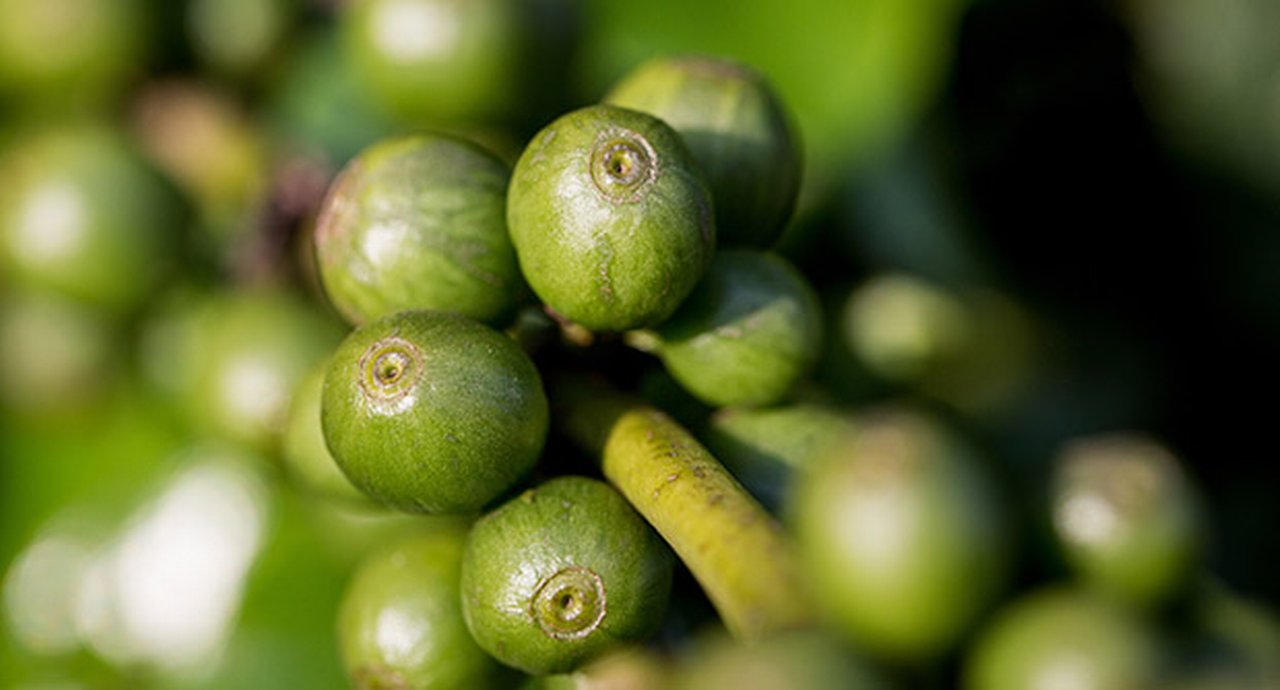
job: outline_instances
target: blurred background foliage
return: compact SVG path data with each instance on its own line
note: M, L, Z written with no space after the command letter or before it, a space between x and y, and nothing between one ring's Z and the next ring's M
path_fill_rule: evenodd
M1213 530L1207 562L1218 581L1273 608L1280 604L1280 471L1272 460L1272 392L1280 341L1280 9L1272 0L700 0L487 0L476 31L406 34L373 14L374 0L0 0L0 579L0 688L168 688L343 687L332 630L337 596L358 556L413 522L301 490L279 446L293 391L343 332L313 278L306 229L332 174L364 146L395 133L430 127L464 133L512 161L529 135L561 111L596 101L620 75L652 55L695 52L731 56L756 67L777 86L801 134L806 167L799 214L779 247L820 289L828 315L828 351L804 396L827 405L912 397L940 408L999 458L1013 492L1042 485L1064 440L1105 430L1145 429L1174 448L1205 497ZM1224 638L1267 640L1268 619L1230 599L1212 615ZM1030 555L1018 575L1021 585L1051 579L1055 565ZM420 78L449 102L396 95ZM663 397L693 420L706 413L680 397ZM74 147L39 142L98 141L91 156ZM409 72L387 66L388 53L417 65ZM441 1L443 27L463 16Z

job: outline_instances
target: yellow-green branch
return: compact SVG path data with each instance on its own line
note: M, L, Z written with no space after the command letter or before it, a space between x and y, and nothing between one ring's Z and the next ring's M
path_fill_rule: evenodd
M776 630L803 626L812 620L811 606L805 597L789 539L780 525L689 432L658 409L633 401L607 386L579 379L559 380L552 391L558 407L557 416L564 432L600 459L604 475L667 541L702 586L732 635L753 640Z

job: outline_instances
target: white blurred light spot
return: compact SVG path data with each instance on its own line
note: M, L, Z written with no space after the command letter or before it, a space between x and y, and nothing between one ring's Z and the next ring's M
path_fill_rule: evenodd
M908 494L892 484L881 484L861 493L855 500L848 501L840 507L839 523L843 532L842 537L853 551L870 567L876 567L888 573L900 572L899 566L908 555L903 547L917 542L913 535L918 528L919 516Z
M394 262L395 257L402 252L407 243L406 238L407 233L403 225L395 224L379 223L370 226L365 233L360 253L366 258L365 267L386 266ZM355 277L361 280L371 280L376 276L363 273Z
M206 463L187 470L172 481L154 502L142 508L82 587L79 607L80 629L99 653L121 663L141 662L172 669L193 669L216 659L228 634L241 599L244 579L262 541L266 519L261 502L262 488L254 476L227 466Z
M1073 655L1061 656L1042 666L1033 678L1030 690L1091 690L1097 687L1096 680L1091 672L1088 661Z
M222 409L235 411L239 421L270 426L284 422L281 418L286 411L289 400L288 382L284 378L278 367L269 362L250 357L246 357L233 362L222 382L220 394L225 404Z
M449 54L459 37L461 21L453 7L436 3L428 4L413 0L400 0L382 4L375 12L372 22L375 41L389 58L397 62L408 63Z
M100 555L91 563L82 578L75 599L75 620L77 631L82 639L90 644L106 659L132 660L130 643L117 633L117 603L114 598L111 554L108 552Z
M403 611L388 608L379 615L376 628L376 645L386 656L390 664L400 660L411 661L417 650L424 649L424 640L430 632L428 626L421 620Z
M82 240L85 221L85 211L82 199L73 185L61 182L50 182L37 189L21 210L13 249L29 262L39 264L59 261L73 254Z
M90 546L70 536L54 535L38 539L16 558L5 579L4 585L5 605L14 635L24 646L35 653L52 655L70 653L78 646L74 607L75 595L92 555Z
M1118 528L1119 520L1113 505L1099 496L1092 494L1080 494L1072 497L1063 503L1057 512L1057 522L1068 539L1073 542L1092 545L1097 544L1104 545L1110 542L1110 538Z

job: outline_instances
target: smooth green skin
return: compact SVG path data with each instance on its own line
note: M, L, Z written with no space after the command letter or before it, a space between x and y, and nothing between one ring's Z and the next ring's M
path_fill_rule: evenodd
M533 467L541 451L548 425L547 403L538 372L523 351L506 336L469 319L450 313L421 310L402 312L358 328L338 347L326 375L322 400L322 426L328 447L351 483L376 500L408 512L459 513L476 511L510 488ZM385 343L392 337L417 349L402 376L390 385L380 384L371 367L375 357L366 355L386 351Z
M461 585L462 606L467 625L480 646L506 664L533 674L564 673L628 642L642 641L655 632L665 613L672 580L673 556L665 544L616 490L601 481L571 476L554 479L527 491L481 518L474 526L463 557ZM561 639L549 633L539 618L535 602L542 584L567 568L583 568L595 573L603 590L602 617L575 628L574 637Z
M1050 690L1061 687L1095 690L1135 690L1163 687L1157 684L1157 644L1148 631L1122 611L1080 592L1064 589L1050 589L1031 594L1005 607L979 636L966 661L963 687L969 690Z
M467 690L497 687L501 667L473 641L464 623L458 593L462 555L469 528L466 521L438 523L367 557L358 567L342 599L337 628L343 665L354 689L361 690Z
M141 0L0 0L0 92L13 91L30 98L64 101L110 95L138 71L147 48L149 11Z
M323 497L359 504L368 503L368 497L354 486L342 472L326 446L321 421L321 410L323 386L329 363L326 359L313 369L302 381L293 393L289 415L281 438L281 457L286 472L296 485L304 491Z
M782 507L797 474L808 472L819 463L831 447L852 432L855 426L849 416L836 409L818 404L799 403L792 405L769 408L725 408L712 415L702 437L708 448L743 485L770 510L775 513Z
M186 30L191 48L199 59L214 70L235 75L247 75L267 65L270 59L281 47L297 12L295 0L188 0L185 13Z
M1142 436L1117 434L1080 440L1068 445L1059 459L1051 489L1050 503L1053 532L1066 562L1087 585L1119 601L1140 608L1152 608L1170 600L1198 569L1206 529L1198 497L1175 457L1155 441Z
M737 61L705 56L655 57L626 75L605 97L604 102L656 115L680 133L706 177L714 200L719 242L723 245L771 246L782 232L794 208L801 178L801 157L796 134L774 90L760 74Z
M520 273L506 227L506 189L509 171L498 159L473 144L439 133L387 140L368 149L348 165L325 198L314 236L321 279L332 302L354 325L409 309L430 309L454 311L484 322L496 323L511 315L523 291Z
M850 652L841 642L825 633L817 631L794 631L773 636L751 645L735 642L726 637L716 638L696 646L681 666L674 687L680 690L859 690L885 690L889 687L869 665Z
M510 0L359 0L346 4L339 17L345 54L368 94L405 122L440 121L489 121L501 118L519 103L522 45L526 38L518 1Z
M704 279L670 319L657 332L661 342L658 353L672 376L696 397L713 406L757 406L778 403L817 362L823 342L821 306L812 288L798 271L777 255L753 250L726 250L717 253Z
M860 417L858 432L836 446L799 484L789 510L799 542L801 560L817 607L826 615L832 628L873 656L896 663L932 660L952 648L999 592L1006 567L1006 528L995 491L973 452L934 421L917 412L895 411Z
M0 271L16 284L47 290L105 309L127 311L136 308L156 288L173 259L182 227L182 208L174 190L140 159L119 133L97 128L78 128L47 132L18 144L0 163Z
M673 313L706 271L715 245L715 226L710 195L689 151L673 129L652 116L611 106L599 105L576 110L557 119L534 137L515 166L508 195L508 225L523 274L538 297L564 318L591 330L619 331L657 325ZM636 170L653 170L649 183L622 183L611 193L613 178L593 176L593 155L600 155L621 131L647 140L653 154L652 169L637 165Z
M240 443L264 453L274 453L289 417L292 393L313 368L323 362L342 337L341 327L313 306L292 294L262 288L219 295L197 306L186 325L173 366L181 367L168 375L177 378L176 387L192 426L206 434Z

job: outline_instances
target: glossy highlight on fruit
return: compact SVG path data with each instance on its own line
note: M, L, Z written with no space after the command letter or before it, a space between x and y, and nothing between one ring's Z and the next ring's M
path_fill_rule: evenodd
M344 669L356 690L480 690L500 687L501 667L475 644L466 628L457 595L463 547L468 531L467 522L436 520L414 534L370 555L360 564L343 597L338 622L338 635Z
M508 665L536 674L567 672L607 651L628 642L641 641L654 632L663 615L671 585L673 557L664 543L616 490L600 481L573 476L555 479L527 491L482 518L474 527L463 558L461 588L463 610L468 626L480 646Z
M425 134L382 141L361 153L336 180L324 202L314 236L321 279L332 302L352 323L359 324L407 309L451 310L481 321L497 323L512 313L523 287L513 247L508 236L505 217L508 170L497 158L472 143L443 134Z
M608 103L653 114L672 126L684 139L705 174L714 200L719 241L723 244L768 247L779 237L794 207L801 177L801 163L797 136L774 90L760 74L743 64L728 59L706 56L678 56L650 59L623 78L603 100Z
M398 313L358 328L338 347L326 375L322 400L322 426L329 449L350 481L376 500L410 512L474 512L506 491L534 465L541 451L548 424L547 404L538 372L528 358L508 337L470 319L450 313L419 310Z
M780 401L817 361L823 343L821 309L816 294L799 272L777 255L752 250L726 250L717 253L705 277L674 315L656 331L661 342L657 351L674 378L700 400L715 406L772 404Z
M710 197L700 172L680 137L670 127L652 116L612 106L596 105L565 114L538 133L524 151L513 172L508 201L508 225L524 276L539 298L561 316L588 329L618 331L656 325L672 314L705 272L715 244L715 225Z

